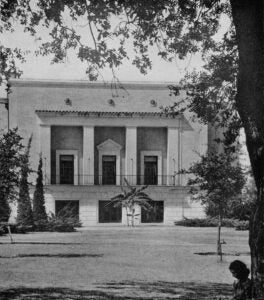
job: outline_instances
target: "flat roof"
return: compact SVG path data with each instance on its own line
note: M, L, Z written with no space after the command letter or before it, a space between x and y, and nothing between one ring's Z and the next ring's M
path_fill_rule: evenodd
M106 81L95 81L93 82L85 80L55 80L47 79L49 80L40 79L42 80L36 79L10 79L9 81L12 87L39 87L73 88L106 88L115 87L120 89L124 88L125 89L155 89L153 90L167 89L171 85L178 86L178 83L172 82L154 82L142 81L138 82L132 81L120 81L116 82Z

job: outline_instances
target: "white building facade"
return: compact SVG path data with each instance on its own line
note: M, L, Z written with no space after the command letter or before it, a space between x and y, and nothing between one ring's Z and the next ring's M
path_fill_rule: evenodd
M46 205L47 212L56 213L67 204L75 206L83 226L106 225L113 224L126 225L127 219L125 208L108 205L111 198L121 192L121 186L124 186L124 177L133 186L148 185L147 192L153 200L153 210L149 213L137 206L138 215L137 224L158 224L171 225L183 217L202 217L203 211L199 204L191 202L187 185L188 175L180 174L179 170L186 169L207 151L207 127L191 121L191 114L164 113L160 107L166 107L182 99L183 95L170 96L168 86L163 84L124 83L121 87L113 86L102 83L12 80L11 85L12 92L9 99L9 116L10 128L17 127L25 142L33 134L30 161L32 168L36 170L40 153L42 154ZM5 113L2 109L1 114Z

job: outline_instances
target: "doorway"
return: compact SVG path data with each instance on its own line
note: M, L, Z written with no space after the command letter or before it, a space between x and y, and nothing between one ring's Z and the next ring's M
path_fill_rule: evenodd
M103 155L102 158L102 184L105 185L115 185L116 183L116 156L110 155Z
M74 184L74 155L60 155L60 184Z
M157 177L158 169L158 157L156 156L144 156L144 184L149 185L157 185L158 181L158 175Z

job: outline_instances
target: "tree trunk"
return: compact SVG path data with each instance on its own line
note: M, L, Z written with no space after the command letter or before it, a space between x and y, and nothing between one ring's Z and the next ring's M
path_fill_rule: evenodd
M220 257L221 262L222 260L222 250L221 235L222 219L221 214L219 214L218 219L218 231L217 246L217 255L221 256Z
M134 218L135 210L136 209L132 208L132 227L134 227Z
M129 219L128 210L126 206L126 211L127 221L127 225L129 228Z
M235 25L239 56L239 71L238 75L236 104L245 130L247 147L251 163L253 173L257 189L257 199L252 214L250 222L249 241L252 263L251 267L254 286L258 299L264 299L264 198L263 194L264 180L264 0L230 0L232 11L233 20Z

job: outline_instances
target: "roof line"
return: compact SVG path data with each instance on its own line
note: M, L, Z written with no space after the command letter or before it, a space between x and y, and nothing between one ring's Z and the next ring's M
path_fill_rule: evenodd
M131 81L131 82L124 81L119 83L115 83L98 81L94 82L86 81L72 81L50 80L43 80L21 79L10 79L10 83L12 87L34 87L57 88L103 88L107 89L111 88L128 89L150 89L155 90L168 89L168 86L173 85L178 86L178 83L168 82L135 82Z

